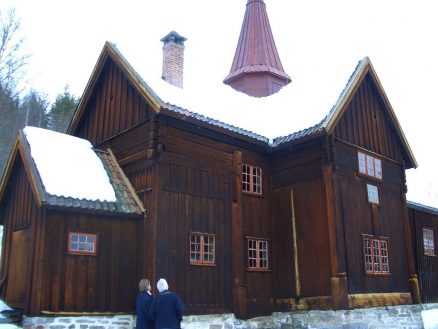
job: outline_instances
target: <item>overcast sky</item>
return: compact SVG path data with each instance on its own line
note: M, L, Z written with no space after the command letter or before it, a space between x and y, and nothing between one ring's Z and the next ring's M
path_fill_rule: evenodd
M221 82L229 72L245 12L246 0L202 1L198 0L110 1L90 0L62 1L0 0L1 10L14 7L22 25L22 33L26 40L26 49L33 54L28 68L29 86L47 93L52 102L68 83L71 92L77 96L82 94L105 41L115 43L120 51L147 83L165 100L166 91L156 82L161 75L161 38L173 29L187 38L185 54L185 89L189 95L180 106L255 132L270 138L288 134L311 126L322 120L334 104L358 62L366 56L370 58L420 167L408 171L408 199L438 208L438 176L435 168L438 161L436 146L436 123L438 108L438 41L437 0L370 0L366 1L346 0L265 0L273 34L286 73L292 77L292 83L275 95L258 101L243 95L238 95Z

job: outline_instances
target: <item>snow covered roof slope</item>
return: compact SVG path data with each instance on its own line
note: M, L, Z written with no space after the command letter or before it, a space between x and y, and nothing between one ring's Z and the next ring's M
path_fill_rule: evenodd
M100 159L93 150L91 144L86 140L60 133L44 129L27 126L23 130L30 147L30 152L47 193L57 196L70 197L76 199L97 200L115 202L116 198L114 190L111 184L107 173Z

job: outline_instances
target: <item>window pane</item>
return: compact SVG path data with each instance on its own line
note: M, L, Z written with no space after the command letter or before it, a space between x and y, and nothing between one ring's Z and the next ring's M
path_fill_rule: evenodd
M373 177L375 176L374 163L374 158L370 156L367 156L367 173L368 175Z
M382 166L381 161L382 160L374 158L376 159L374 159L375 167L375 177L381 179L382 179Z
M67 252L71 254L94 255L96 254L96 244L97 238L96 234L80 233L69 233L68 236L69 241L68 242L68 248Z
M367 173L366 168L366 157L364 153L358 152L358 157L359 171L360 173L365 174Z

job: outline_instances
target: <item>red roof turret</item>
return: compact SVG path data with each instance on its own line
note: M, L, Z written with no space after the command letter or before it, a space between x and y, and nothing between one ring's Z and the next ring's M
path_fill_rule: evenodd
M245 15L234 59L229 75L224 79L224 83L239 91L243 92L251 96L262 97L272 95L291 82L291 78L285 73L278 54L270 26L265 4L263 0L248 0Z

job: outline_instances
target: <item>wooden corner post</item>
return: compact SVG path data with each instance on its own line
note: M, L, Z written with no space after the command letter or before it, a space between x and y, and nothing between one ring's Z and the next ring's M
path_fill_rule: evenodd
M323 177L325 189L327 209L328 232L331 270L331 293L333 309L349 309L348 286L345 259L343 251L345 244L342 224L339 215L338 205L337 180L336 173L334 172L335 164L335 149L334 140L327 136L324 145L325 150L323 166Z
M242 153L239 151L235 151L233 156L234 192L234 196L232 200L231 246L232 248L232 289L233 311L238 318L245 318L246 314L246 286L244 280L244 248L243 232L242 209L242 186L241 182L242 164Z
M405 238L406 244L406 248L408 264L408 269L410 276L409 281L410 291L411 289L412 302L415 304L421 304L421 298L419 288L418 278L415 269L414 258L412 246L413 246L411 237L411 233L409 225L409 217L408 213L406 196L407 190L405 170L403 165L403 177L404 187L401 198L402 200L402 212L403 230Z

